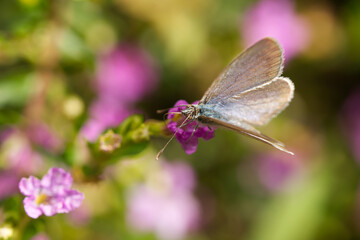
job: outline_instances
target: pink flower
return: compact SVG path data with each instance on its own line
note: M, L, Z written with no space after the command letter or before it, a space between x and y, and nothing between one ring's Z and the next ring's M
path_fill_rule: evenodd
M129 44L124 44L100 57L97 64L96 83L98 99L93 102L90 108L90 118L85 124L81 130L82 135L89 141L95 141L102 132L107 128L116 126L122 122L129 115L134 112L134 104L155 89L158 77L157 71L153 60L145 50Z
M19 179L14 171L8 170L10 171L1 171L0 174L0 200L9 196L18 192L17 188L18 182Z
M169 183L171 184L172 188L173 191L182 192L182 191L187 192L194 190L196 184L196 180L192 169L189 165L182 162L178 162L174 163L163 163L163 167L165 171L169 176Z
M280 191L286 188L291 181L297 176L301 173L302 167L301 163L298 159L291 156L290 157L286 154L280 153L271 153L273 154L268 154L258 157L259 164L259 175L261 183L270 191Z
M9 163L9 167L15 170L19 175L24 174L30 174L34 172L35 172L42 167L43 163L42 157L35 151L32 148L30 144L26 141L19 140L19 141L16 146L12 146L7 156Z
M28 178L22 178L19 183L20 192L26 196L23 202L27 215L33 218L37 218L41 215L51 216L57 213L67 213L80 206L84 198L83 194L71 188L73 181L72 176L64 170L60 168L51 168L45 176L40 181L38 178L31 176Z
M358 161L360 162L360 89L358 89L347 98L343 107L341 116L342 124L345 133L349 140L351 150Z
M46 124L34 124L36 125L29 126L26 130L28 136L30 140L31 141L49 151L54 152L58 152L62 147L62 143L60 139L52 132Z
M172 164L168 163L163 165L162 172L158 175L163 177L155 182L159 185L150 184L146 185L140 184L132 188L128 197L128 211L127 216L129 224L134 228L141 231L151 231L155 233L159 239L169 240L176 239L181 239L197 226L200 214L199 205L192 192L195 185L195 178L192 169L187 165L183 163ZM185 183L179 185L179 183Z
M198 144L198 138L202 138L208 140L214 137L214 131L207 126L199 125L196 130L196 126L199 124L195 121L194 121L179 129L179 127L185 119L180 112L185 109L188 104L185 100L178 100L175 104L174 108L172 108L167 112L169 113L167 118L171 120L167 126L172 133L176 133L176 140L180 143L187 154L192 154L196 151ZM192 104L196 104L199 102L197 101Z
M99 136L106 128L103 123L94 119L89 119L82 127L80 131L80 133L87 141L91 142L95 142Z
M15 131L16 133L16 129L13 127L7 127L3 129L0 132L0 144L1 144L6 141L9 137L14 134Z
M278 40L284 49L285 51L285 59L289 60L290 59L305 48L308 42L309 34L306 24L303 19L296 14L292 0L261 0L246 12L242 24L242 34L245 42L248 46L265 37L272 37Z
M137 101L150 92L156 87L157 77L157 73L154 62L150 56L145 50L130 44L124 44L100 57L98 63L96 80L99 94L104 97L108 96L108 98L123 102L128 102L132 103Z
M90 110L90 114L92 118L102 123L102 125L108 127L112 127L116 126L120 123L128 116L132 113L128 109L128 108L123 105L118 103L119 102L108 100L102 99L98 99L97 101L93 103Z
M114 127L121 123L124 119L130 115L132 111L128 110L128 108L121 104L115 101L106 100L102 99L99 99L93 103L90 110L90 118L84 125L81 130L81 134L89 141L94 142L103 131L110 127Z
M43 161L41 155L35 151L34 151L28 138L24 133L15 127L7 128L2 132L0 134L0 144L3 144L4 153L5 165L7 169L11 169L16 175L32 174L41 168L43 164Z
M71 225L80 226L84 226L89 223L89 222L91 218L91 212L86 206L82 205L82 206L68 214L68 220Z
M49 237L44 233L39 233L37 234L30 239L32 240L49 240Z

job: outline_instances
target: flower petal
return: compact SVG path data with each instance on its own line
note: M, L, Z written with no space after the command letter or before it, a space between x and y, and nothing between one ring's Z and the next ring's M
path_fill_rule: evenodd
M36 195L40 190L41 183L39 179L33 176L28 177L30 178L22 178L19 183L19 186L20 192L26 196Z
M209 130L211 129L207 126L199 126L197 130L194 135L197 137L202 138L206 140L208 140L214 137L214 130Z
M33 197L26 197L23 202L25 211L28 216L35 219L39 217L42 213L41 209L37 206L35 202L35 198Z
M59 212L69 212L77 208L81 205L85 195L75 190L69 190L68 192L67 190L67 195L64 199L62 209L59 209Z
M167 112L169 113L167 117L167 119L171 119L174 118L175 112L180 112L180 111L185 109L187 107L185 106L181 106L184 105L188 105L189 103L184 100L178 100L175 104L173 108L172 108Z
M40 204L39 208L41 209L44 214L44 215L48 216L52 216L56 214L57 213L59 212L57 211L58 207L57 204L52 203L50 204Z
M56 194L59 195L63 195L69 188L70 190L73 181L72 177L69 173L64 170L60 168L51 168L46 175L42 178L41 183L42 187L46 189L46 191L54 195Z
M181 143L184 150L186 154L190 155L196 152L196 151L198 144L198 138L196 137L192 137L189 141L182 143Z

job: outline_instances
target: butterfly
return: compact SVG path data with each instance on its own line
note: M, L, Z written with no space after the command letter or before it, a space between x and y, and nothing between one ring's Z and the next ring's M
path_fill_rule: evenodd
M284 62L283 50L276 40L269 38L264 38L253 45L238 55L223 71L214 81L202 97L198 104L189 104L181 113L186 119L180 127L189 122L196 121L202 124L219 126L227 128L270 145L280 150L293 155L293 153L285 148L284 144L263 134L254 127L264 125L288 106L294 95L294 83L288 78L281 76ZM158 158L167 144L158 154Z

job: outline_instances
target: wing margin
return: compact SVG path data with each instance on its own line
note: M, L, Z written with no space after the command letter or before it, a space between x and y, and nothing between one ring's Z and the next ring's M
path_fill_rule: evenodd
M214 103L218 100L226 97L235 95L247 90L263 84L281 75L283 67L284 57L282 48L277 41L271 38L264 38L239 54L222 72L214 81L205 93L200 102L204 104L210 103Z

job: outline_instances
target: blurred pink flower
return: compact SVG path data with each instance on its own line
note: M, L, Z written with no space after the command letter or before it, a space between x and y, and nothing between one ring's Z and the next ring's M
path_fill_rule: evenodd
M259 175L261 183L270 191L280 191L285 189L292 180L301 173L302 166L299 160L292 156L288 156L287 154L279 153L272 153L264 155L258 157L259 167Z
M95 142L99 136L106 128L106 126L99 121L98 121L94 119L89 119L82 127L80 131L80 133L86 140L91 142Z
M19 175L26 174L31 174L35 172L41 168L43 164L43 162L42 158L38 153L33 150L29 142L22 142L20 141L17 146L12 149L9 150L9 153L7 157L8 158L9 166L12 169Z
M59 137L54 134L49 128L46 124L36 124L28 127L26 130L29 140L38 145L49 151L54 152L58 152L62 147L62 143Z
M174 191L180 192L184 191L185 192L190 192L195 189L196 181L192 168L189 165L182 162L176 162L174 163L163 163L163 167L164 169L168 174L170 178L171 179L168 179L171 185L171 189Z
M31 240L49 240L50 238L44 233L40 233L36 234L33 238L32 236Z
M98 99L97 101L93 103L90 110L90 114L91 118L97 120L102 123L105 127L113 127L117 125L128 116L132 113L131 112L127 107L114 101L102 99Z
M91 217L91 211L89 211L89 209L83 205L80 206L80 207L69 213L68 218L69 223L76 226L85 226L90 221Z
M5 127L5 128L1 130L0 135L0 144L1 144L7 140L16 130L14 127Z
M344 104L341 115L342 125L344 131L349 140L351 150L358 161L360 162L360 88L351 94L347 99Z
M128 196L128 201L127 218L130 225L134 228L141 231L153 231L159 239L167 240L178 239L182 239L188 233L196 227L199 221L200 211L199 205L192 192L195 182L194 174L190 166L183 164L176 164L168 163L163 166L166 177L162 178L162 182L157 182L159 186L140 184L132 188Z
M114 127L121 123L125 118L134 112L134 104L146 95L155 89L157 85L158 75L153 59L145 50L130 44L123 44L100 57L97 64L96 81L96 87L98 99L93 102L90 108L90 117L81 130L82 135L89 141L95 141L104 130L110 127Z
M83 126L81 130L81 134L89 141L93 142L97 140L98 136L105 130L108 128L117 126L119 124L134 111L130 110L122 104L118 103L115 101L105 100L99 99L92 104L90 111L90 118Z
M261 0L246 12L241 26L242 34L246 45L249 46L261 39L265 37L272 37L279 41L285 52L285 59L289 60L306 47L309 39L309 32L305 22L295 11L293 2L290 0Z
M99 95L103 98L107 98L125 103L132 103L137 101L155 89L157 81L157 73L154 62L150 55L145 50L130 44L122 44L122 45L99 58L97 66L97 72L96 81Z
M40 170L44 163L41 155L33 149L29 137L25 134L19 129L14 127L4 131L7 133L2 136L1 143L3 148L4 160L4 167L15 175L19 176L37 173Z
M18 183L19 179L14 171L8 170L10 171L0 171L0 200L18 192Z

